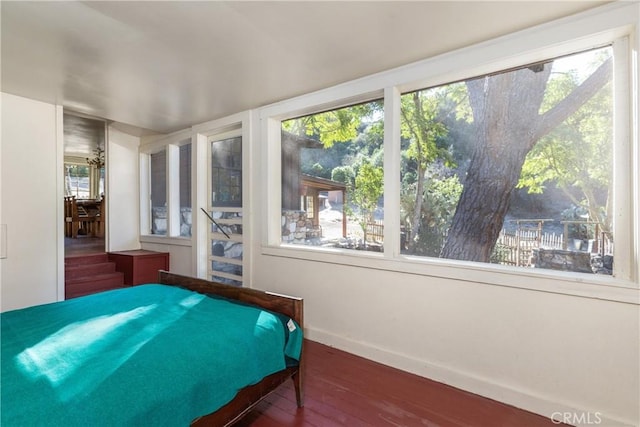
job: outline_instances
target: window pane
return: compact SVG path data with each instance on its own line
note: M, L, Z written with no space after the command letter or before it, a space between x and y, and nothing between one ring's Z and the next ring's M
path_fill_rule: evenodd
M166 152L164 150L150 155L151 185L151 213L152 221L151 234L166 235L167 231L167 214L166 199L167 195L166 186Z
M191 237L192 219L191 194L191 144L180 145L179 153L179 173L180 185L179 189L180 197L180 236L187 237Z
M613 256L612 213L612 126L611 49L607 47L512 70L402 95L401 234L402 252L414 255L504 264L529 268L542 268L591 273L612 274Z
M290 120L283 122L281 140L282 156L282 243L365 250L382 251L383 189L383 101L375 101Z
M83 165L65 164L65 196L74 196L78 199L88 199L90 196L90 175L89 177L90 170L89 166Z
M230 206L237 207L242 205L242 137L236 137L219 141L215 141L211 143L212 161L212 198L213 206Z
M243 280L243 223L242 200L242 136L219 140L215 136L210 139L211 149L211 206L208 213L210 217L210 258L209 275L212 280L237 286L242 286Z

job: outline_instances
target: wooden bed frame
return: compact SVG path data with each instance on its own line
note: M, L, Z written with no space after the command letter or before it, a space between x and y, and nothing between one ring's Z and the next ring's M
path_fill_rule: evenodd
M174 274L161 270L158 275L159 283L181 287L204 294L213 294L251 304L259 306L268 310L283 314L295 320L302 329L303 325L303 299L246 288L236 287L206 280ZM299 366L291 367L266 377L257 384L241 389L234 399L215 412L195 419L191 425L199 427L206 426L231 426L246 414L263 399L290 378L293 380L298 408L303 406L303 377L304 359L301 352Z

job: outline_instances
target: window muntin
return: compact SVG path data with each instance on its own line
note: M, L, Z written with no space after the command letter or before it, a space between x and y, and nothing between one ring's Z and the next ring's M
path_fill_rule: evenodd
M612 48L606 47L520 68L405 94L401 97L402 160L401 171L401 251L405 254L588 273L613 274L612 188L613 108L611 77Z
M383 220L383 102L378 100L284 121L281 127L281 158L282 218L281 239L283 243L382 252L382 241L377 234L372 232Z

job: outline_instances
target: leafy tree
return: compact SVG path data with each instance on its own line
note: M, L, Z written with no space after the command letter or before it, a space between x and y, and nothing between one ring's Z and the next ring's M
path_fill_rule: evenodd
M437 138L446 134L447 130L442 123L437 120L438 107L442 94L436 90L427 90L404 95L401 99L401 114L403 119L401 130L403 136L410 139L410 143L404 154L409 159L416 163L416 172L415 201L412 214L407 220L410 226L410 233L408 237L408 249L410 253L415 251L415 244L421 225L420 219L424 197L425 173L429 164L441 156L447 158L447 151L436 144Z
M520 179L521 171L527 155L538 141L549 133L580 108L610 80L612 71L612 62L609 58L590 76L559 102L546 111L540 113L551 68L551 63L543 64L495 75L481 77L466 82L477 140L464 181L463 188L441 256L445 258L488 262L502 227L511 196Z
M334 181L342 183L348 186L347 187L355 185L355 174L353 168L350 166L346 165L337 167L332 170L331 179Z
M413 253L424 256L439 257L450 223L462 190L462 186L456 174L445 177L429 168L424 185L423 201L420 216L420 230L413 243ZM404 188L401 197L401 211L405 216L415 210L415 189L417 182Z
M358 134L358 130L362 124L363 118L372 117L383 110L382 100L370 102L342 108L286 121L282 123L283 129L295 134L313 137L321 141L325 148L329 148L338 142L348 142L354 140ZM378 128L378 132L382 131Z
M355 183L350 192L349 196L351 203L357 207L357 212L349 211L350 215L357 217L357 221L363 231L365 246L367 238L366 232L367 228L367 224L373 221L375 211L378 205L379 200L383 193L383 168L374 166L369 163L365 163L360 167L355 179Z
M584 206L590 220L598 222L602 231L611 231L611 208L610 197L612 153L611 92L610 84L607 85L550 134L542 138L527 155L517 187L528 189L529 193L542 193L547 182L555 182L558 186L575 206ZM542 109L549 109L549 105L564 97L579 85L578 76L575 72L561 74L558 78L548 81L547 94ZM572 188L578 188L582 195L582 199L577 198ZM604 201L599 200L598 194L605 194Z
M311 166L311 175L321 177L325 177L327 174L324 167L319 163L316 163Z

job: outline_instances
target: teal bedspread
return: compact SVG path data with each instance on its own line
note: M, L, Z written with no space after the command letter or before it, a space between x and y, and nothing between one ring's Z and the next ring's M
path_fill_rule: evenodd
M278 316L265 311L165 285L143 285L40 306L1 313L1 373L0 422L1 426L123 426L128 425L187 426L194 418L214 411L231 400L240 389L285 368L285 356L299 359L302 340L301 328L290 331Z

